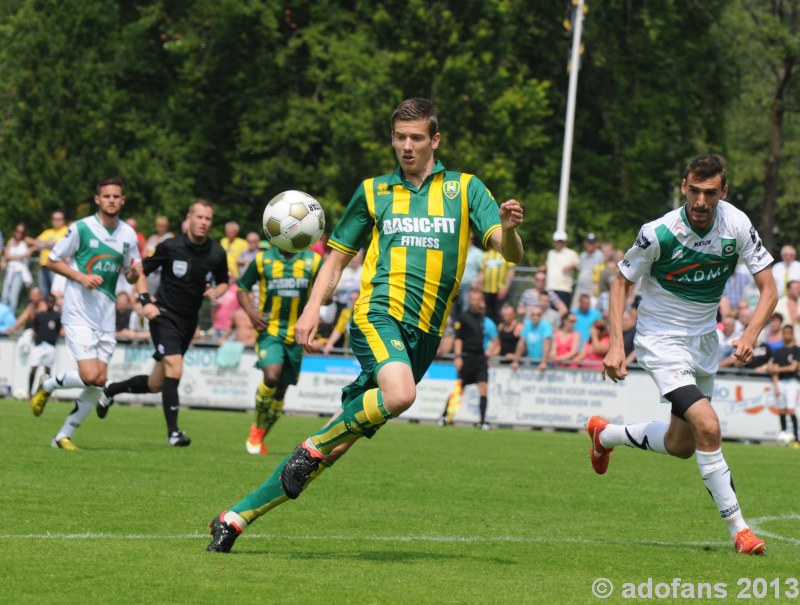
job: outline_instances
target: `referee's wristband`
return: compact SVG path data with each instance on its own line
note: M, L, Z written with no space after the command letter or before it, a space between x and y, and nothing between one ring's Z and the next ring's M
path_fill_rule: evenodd
M139 303L143 306L147 304L151 304L151 299L149 293L145 292L146 293L142 293L138 294L137 299Z

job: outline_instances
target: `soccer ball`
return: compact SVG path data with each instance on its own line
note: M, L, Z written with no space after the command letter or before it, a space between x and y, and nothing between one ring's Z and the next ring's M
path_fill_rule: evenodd
M793 434L787 431L780 431L777 436L777 443L780 445L786 446L790 444L795 440Z
M26 389L21 387L16 387L18 388L14 389L12 395L14 399L24 400L28 398L28 393Z
M325 226L325 218L321 204L313 197L301 191L291 190L278 194L269 201L263 213L263 229L267 239L271 244L284 251L292 253L301 251L316 243L322 236Z

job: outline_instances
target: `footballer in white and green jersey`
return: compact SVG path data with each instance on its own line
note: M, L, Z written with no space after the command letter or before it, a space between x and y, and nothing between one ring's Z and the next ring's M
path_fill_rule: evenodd
M685 205L642 227L635 242L618 265L623 276L632 283L641 279L642 301L638 309L637 333L645 335L649 334L695 336L713 332L716 328L716 314L725 284L734 271L740 256L752 275L772 265L773 258L763 245L757 232L746 215L726 201L720 199L713 222L707 230L698 230L692 227L687 219Z
M115 291L120 271L129 272L132 261L140 261L135 231L123 221L119 221L115 229L107 229L96 214L75 222L69 228L66 235L54 246L49 256L51 262L69 261L71 267L84 274L100 275L104 282L95 289L88 289L76 281L67 279L62 312L63 325L88 327L101 332L115 332Z

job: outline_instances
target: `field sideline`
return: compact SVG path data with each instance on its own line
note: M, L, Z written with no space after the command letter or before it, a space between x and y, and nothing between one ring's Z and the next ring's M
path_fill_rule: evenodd
M0 500L5 524L0 531L0 602L17 603L392 603L630 603L621 595L625 583L725 583L727 599L649 598L658 603L739 602L740 579L763 578L785 592L792 577L800 579L800 503L798 493L800 451L770 446L724 445L745 515L767 541L767 556L751 558L736 554L698 475L696 464L620 448L613 454L608 475L599 478L591 471L585 434L500 430L484 432L469 428L390 423L371 441L360 443L295 502L286 503L251 526L230 555L206 554L208 520L261 482L300 439L322 423L318 418L284 417L274 429L268 457L248 456L243 448L251 416L240 413L202 410L182 410L181 426L194 440L188 449L167 448L162 414L159 408L114 407L103 422L92 415L74 437L82 452L70 453L48 447L70 408L68 403L51 402L41 418L33 418L26 402L2 400L4 420L0 426L3 456ZM592 595L592 583L601 576L613 582L616 591L604 601Z

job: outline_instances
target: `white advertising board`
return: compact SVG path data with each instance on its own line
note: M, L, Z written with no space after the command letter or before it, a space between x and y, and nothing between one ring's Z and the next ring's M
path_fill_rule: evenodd
M602 379L599 371L594 369L550 369L544 372L528 368L513 370L507 366L490 367L487 421L502 426L580 429L592 415L600 415L616 423L630 423L669 419L669 405L661 402L654 384L644 372L632 370L626 380L616 384ZM261 373L254 368L255 353L247 349L235 367L223 368L216 363L216 347L192 347L184 357L184 373L180 386L181 403L186 406L237 409L253 409L254 395ZM774 441L779 429L771 383L767 378L748 375L718 374L712 402L719 415L724 438ZM348 357L305 356L299 383L287 391L285 411L328 415L338 410L342 388L356 378L360 370L356 359ZM436 362L419 384L416 403L402 417L412 420L432 421L440 416L457 376L450 362ZM0 394L8 395L16 388L27 390L28 371L27 358L12 339L0 339ZM107 372L111 380L120 380L139 374L149 374L153 363L151 346L119 344ZM476 387L470 386L464 390L461 408L455 418L456 422L478 422L479 400ZM62 371L75 367L62 342L57 347L55 371ZM119 401L159 404L160 394L120 395ZM58 391L58 398L76 398L78 389Z

